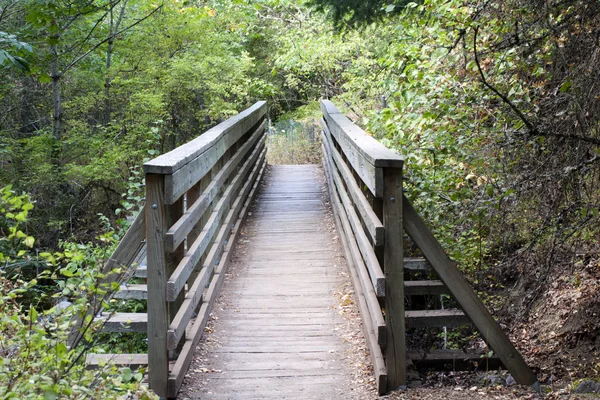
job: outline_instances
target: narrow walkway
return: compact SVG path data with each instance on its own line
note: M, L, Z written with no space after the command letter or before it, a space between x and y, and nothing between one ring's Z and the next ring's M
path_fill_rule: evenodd
M366 364L357 333L356 323L352 332L340 306L341 298L350 288L345 263L339 243L334 238L332 217L325 197L323 176L319 167L312 165L296 166L271 166L263 187L242 231L221 297L215 308L215 315L207 336L200 346L179 398L210 399L362 399L374 397L356 377L360 372L351 370L350 364Z

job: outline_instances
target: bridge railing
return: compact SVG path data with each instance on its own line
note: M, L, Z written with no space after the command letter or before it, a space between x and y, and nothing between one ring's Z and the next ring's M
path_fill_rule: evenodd
M323 115L322 125L323 129L322 136L325 168L331 200L341 238L345 248L358 303L363 320L365 335L373 363L378 387L381 394L406 384L406 358L404 304L402 194L402 177L403 159L397 154L386 148L355 125L329 101L321 101L321 108ZM382 309L382 302L385 310L385 317Z
M194 140L145 164L146 182L146 217L148 306L148 345L149 385L160 397L175 397L179 389L208 319L211 307L217 295L224 276L223 268L231 255L231 248L265 167L265 149L266 102L258 102L254 106L218 125Z
M378 385L380 394L406 385L406 354L405 333L406 321L412 322L414 326L445 326L449 323L460 322L459 315L469 320L480 333L519 384L531 385L539 390L537 378L455 264L448 256L431 231L402 193L402 158L389 150L368 135L338 111L330 101L322 101L323 151L325 155L325 166L332 205L346 253ZM405 312L404 305L405 290L403 261L403 231L421 251L443 285L444 291L452 295L462 310L454 310L447 319L443 313L411 311ZM422 294L429 293L425 284ZM414 294L417 286L411 285Z

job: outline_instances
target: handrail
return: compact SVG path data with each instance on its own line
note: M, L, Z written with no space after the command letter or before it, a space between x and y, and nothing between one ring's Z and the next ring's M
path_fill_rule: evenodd
M460 315L469 319L475 326L518 382L539 389L537 378L461 273L448 256L402 192L402 158L389 150L369 136L339 112L330 101L321 101L321 109L323 113L322 130L324 161L331 201L342 241L344 245L372 360L380 394L406 385L405 316L411 322L419 314L414 311L405 312L404 306L403 229L419 248L445 287L457 300L464 312L458 310L451 316L452 322ZM384 297L385 319L379 301ZM362 190L365 185L369 190Z
M196 139L145 164L146 180L146 217L148 300L148 343L149 385L160 397L175 397L182 382L208 318L212 304L217 296L240 224L256 191L265 168L265 149L266 102L258 102L248 109L209 130Z
M346 252L352 279L363 321L365 335L373 363L379 393L384 394L389 390L406 384L405 362L406 354L405 341L402 218L402 174L403 160L401 156L386 148L341 114L330 101L325 100L320 102L323 114L322 125L322 137L325 169L332 203L338 227ZM378 299L385 298L385 319ZM362 190L365 185L369 191Z

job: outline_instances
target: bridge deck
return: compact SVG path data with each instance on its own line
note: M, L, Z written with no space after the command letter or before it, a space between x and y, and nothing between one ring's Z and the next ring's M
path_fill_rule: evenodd
M347 399L372 397L359 388L349 364L356 355L350 356L351 346L347 338L358 333L348 331L348 322L340 312L340 298L350 287L345 263L339 243L335 238L333 220L326 200L322 173L316 165L271 166L255 205L246 221L220 299L215 308L215 317L211 329L197 354L182 388L183 397L209 399L277 399L288 398L317 399L342 398Z

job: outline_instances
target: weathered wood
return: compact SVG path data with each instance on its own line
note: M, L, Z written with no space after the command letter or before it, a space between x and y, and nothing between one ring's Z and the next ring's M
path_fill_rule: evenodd
M120 299L130 299L143 300L147 299L147 285L143 284L122 284L119 290L114 293L113 298Z
M116 313L104 312L96 319L104 322L102 329L103 332L141 332L145 333L147 330L148 317L146 313L128 313L120 312Z
M331 195L331 201L334 209L338 210L342 228L340 234L345 237L351 260L359 279L358 282L361 286L369 311L368 316L374 329L377 339L377 343L381 346L385 346L387 338L386 335L386 327L375 289L369 276L368 271L357 244L357 240L352 230L347 211L340 199L340 194L332 180ZM331 158L326 157L328 169L328 177L331 179L334 175ZM366 315L362 315L364 320Z
M167 263L164 245L164 237L167 231L167 216L164 198L164 175L146 174L146 221L148 290L150 294L147 301L147 306L149 311L148 326L148 358L150 367L149 372L149 385L156 394L163 397L167 396L167 385L169 370L167 342L167 331L169 323L169 317L166 298L166 285L167 277L166 273Z
M352 173L331 141L331 134L324 120L322 118L321 123L323 130L321 136L323 142L327 144L332 158L336 166L339 173L346 185L347 190L369 234L373 246L378 246L383 245L384 239L384 228L382 223L373 210L367 199L354 178Z
M467 315L492 349L496 352L518 383L528 385L536 385L538 381L536 376L527 365L521 355L514 347L507 336L502 330L454 263L447 255L428 227L416 212L408 200L403 195L404 217L404 227L406 231L421 250L440 278L451 292Z
M490 357L483 353L466 353L462 350L447 350L417 351L408 351L408 358L411 359L415 367L419 370L446 370L450 368L453 370L474 370L474 369L487 371L501 369L506 369L497 355L493 355Z
M238 167L241 161L263 135L266 121L263 122L250 138L241 147L231 159L229 159L216 175L201 196L192 199L188 198L188 209L184 214L169 230L166 235L166 241L165 246L168 251L171 251L182 243L195 226L196 227L202 216L218 194L223 188L223 186L230 177L231 173ZM187 239L191 242L194 241Z
M200 156L193 160L171 175L166 175L167 189L166 197L169 202L173 201L192 187L195 182L194 180L208 173L228 150L232 146L247 132L255 125L239 125L239 135L233 136L227 136L212 148Z
M344 234L341 217L342 212L339 208L339 202L336 197L334 185L330 175L330 166L327 153L324 150L324 159L323 164L327 180L327 184L337 230L340 234L341 241L345 252L351 279L353 284L360 314L363 319L363 329L372 363L373 363L378 392L381 396L387 392L387 373L384 358L376 334L375 326L373 326L369 310L362 286L358 277L346 236Z
M385 229L384 259L385 285L385 300L387 336L386 351L386 361L388 390L394 390L406 386L406 354L405 331L404 296L403 241L402 229L402 164L395 168L384 168L383 209L383 222Z
M328 228L329 219L324 207L317 206L321 212L307 214L303 222L305 229L298 231L288 231L285 219L273 221L268 217L272 214L295 214L294 206L305 203L306 197L299 199L292 196L286 198L287 207L281 207L276 202L264 203L288 190L297 194L302 190L311 190L314 199L322 199L318 170L313 166L271 166L265 183L260 192L258 207L253 208L244 229L239 233L237 245L230 242L217 271L219 277L225 276L223 260L235 250L225 284L223 301L215 312L214 333L221 346L214 347L207 342L207 354L202 361L202 366L222 371L214 374L191 374L189 382L200 383L199 397L212 398L215 394L221 398L313 398L318 389L319 398L335 398L340 396L340 389L351 387L352 383L343 365L345 345L340 331L334 328L344 321L336 310L339 300L334 294L340 283L330 283L328 296L308 296L299 292L286 296L285 302L295 305L293 311L280 307L280 288L301 285L305 282L319 282L319 278L303 273L306 267L313 269L311 254L304 258L298 253L294 255L295 268L279 270L280 262L292 265L286 256L286 246L283 240L274 242L268 256L259 261L264 253L264 247L255 247L253 243L266 241L273 236L296 243L299 249L312 250L314 244L303 240L314 235L323 236L322 245L332 250L323 253L328 258L319 264L323 275L330 277L340 277L340 263L345 263L339 255L341 248L332 246L333 235ZM262 225L264 216L269 219L265 224L280 231L275 235L268 233L266 238L255 226ZM323 365L331 366L335 370L322 371ZM270 259L271 252L280 254L274 259ZM277 276L269 275L270 271L278 271ZM303 181L308 176L311 181L310 185ZM252 257L258 262L246 262Z
M183 335L188 324L193 314L201 299L206 286L210 279L215 265L231 229L232 223L238 218L238 214L244 203L246 198L258 175L266 150L264 148L259 159L259 163L255 165L253 171L245 184L220 228L219 234L212 249L207 261L192 284L180 309L171 322L168 333L168 348L171 349L175 347Z
M321 108L325 120L330 131L355 170L372 193L377 197L383 196L383 172L381 167L388 167L401 168L403 164L403 160L401 156L386 148L367 134L337 110L333 104L327 100L321 100Z
M254 106L229 119L206 132L199 137L172 151L156 158L144 164L144 170L148 173L165 174L167 183L165 197L167 203L171 204L187 191L201 178L206 174L231 146L237 142L244 134L263 118L266 112L266 102L257 102Z
M426 259L422 258L404 258L404 268L408 270L417 271L427 271L431 270L431 267L429 263Z
M423 281L404 281L405 289L405 296L418 295L433 295L450 294L450 292L446 286L442 282L438 280L427 280Z
M239 214L239 218L233 227L227 241L222 263L216 276L211 282L206 294L206 300L202 305L194 323L191 328L189 337L184 345L180 356L177 360L169 376L168 391L170 397L175 397L180 389L184 376L190 365L194 351L200 339L209 317L214 302L216 298L223 280L225 269L232 253L231 251L238 235L240 226L246 218L249 206L252 202L258 190L259 185L265 169L266 162L262 161L258 163L259 168L259 174L255 181L242 209Z
M85 362L88 369L92 369L107 364L112 364L120 366L129 366L127 367L135 368L148 365L148 354L87 354Z
M215 207L211 216L200 234L196 240L189 248L182 260L168 280L167 285L167 299L172 299L182 290L191 273L208 247L219 225L223 215L229 208L231 201L259 156L264 146L265 136L259 142L251 155L245 162Z
M120 280L125 276L130 276L133 272L128 270L144 245L146 232L145 221L145 209L143 206L140 212L132 223L112 254L102 268L102 272L106 277L101 281L101 285L105 285L109 291L107 298L109 300L112 294L110 291L111 284ZM99 301L88 309L86 314L76 319L67 341L69 347L77 345L83 334L82 330L87 329L84 325L87 316L94 316L102 309L102 302ZM110 272L116 269L120 269L118 273Z
M368 270L370 279L378 297L383 297L385 292L385 277L375 253L364 232L359 219L347 194L339 176L338 170L334 168L329 156L330 173L340 198L342 207L346 214L352 230L346 234L353 236L357 244L363 259L364 263ZM326 151L331 154L332 148L324 141Z
M453 327L466 325L470 323L469 319L465 315L462 310L452 309L446 309L442 310L411 310L405 311L406 321L406 326L410 328L447 327Z
M137 278L146 279L147 277L147 265L145 264L141 264L137 266L134 272L133 276Z

